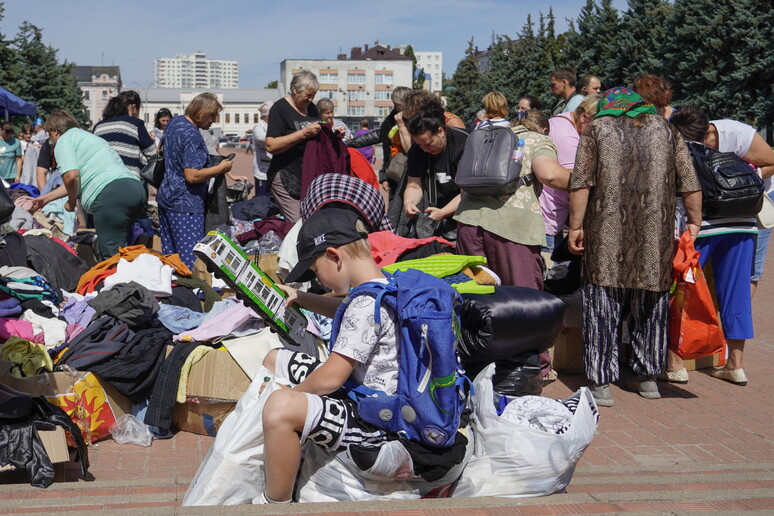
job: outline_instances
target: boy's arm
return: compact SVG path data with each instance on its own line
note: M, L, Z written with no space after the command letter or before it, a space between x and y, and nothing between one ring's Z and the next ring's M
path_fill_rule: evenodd
M355 360L333 352L326 362L325 362L311 373L299 384L293 388L294 390L319 395L325 395L333 393L337 390L344 384L351 374L356 363Z
M325 296L303 292L288 286L277 284L279 288L288 294L286 302L286 307L294 303L300 307L330 318L334 316L336 311L342 302L344 298L337 297Z

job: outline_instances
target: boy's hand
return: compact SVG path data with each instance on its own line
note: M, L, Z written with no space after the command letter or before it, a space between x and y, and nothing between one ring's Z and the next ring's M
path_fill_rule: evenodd
M288 295L288 296L285 302L285 307L289 307L298 300L298 290L283 284L276 285Z

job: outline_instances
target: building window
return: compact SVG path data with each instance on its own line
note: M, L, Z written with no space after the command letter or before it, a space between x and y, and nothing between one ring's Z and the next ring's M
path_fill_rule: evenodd
M327 72L329 73L320 73L319 77L318 79L319 83L326 84L334 84L338 83L338 73L333 73Z
M439 70L439 66L437 63L435 66L435 71L438 71Z
M435 61L439 61L439 55L435 55Z
M84 100L90 100L90 93L87 89L85 92L84 90Z
M377 100L391 100L391 92L389 91L380 90L374 92L374 99Z
M363 106L348 106L347 111L347 116L365 116L365 107Z
M234 116L234 121L237 125L238 124L240 123L240 114L238 113L237 112Z
M225 115L225 123L228 124L230 123L230 115L231 114L227 113Z
M365 74L348 74L347 77L347 82L350 84L365 84Z
M390 114L390 108L388 107L377 107L375 108L376 116L385 117Z
M255 113L253 116L253 122L254 124L258 124L260 119L259 113Z
M385 84L389 85L393 84L393 74L376 74L375 77L375 84Z
M348 99L349 101L360 100L365 100L365 90L351 90L349 91L348 92Z
M336 90L319 90L317 98L318 98L318 100L323 98L332 99L334 98L334 93L335 95Z
M146 124L150 122L150 117L149 113L146 112L144 115L144 121Z
M108 100L108 91L106 90L102 90L102 100Z

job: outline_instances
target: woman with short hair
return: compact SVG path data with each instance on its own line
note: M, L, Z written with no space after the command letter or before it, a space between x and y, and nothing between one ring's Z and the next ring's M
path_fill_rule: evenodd
M209 179L227 173L232 167L232 161L223 159L218 165L212 166L205 142L198 129L209 129L223 107L213 93L201 93L194 98L186 108L184 116L174 117L169 123L165 131L164 152L166 170L157 195L157 199L161 229L162 249L164 254L178 253L180 258L190 269L196 258L192 250L195 244L204 237L207 187Z
M307 70L302 70L293 75L288 94L271 107L266 137L266 149L272 156L267 175L267 179L274 197L284 218L290 222L296 222L300 217L301 177L303 157L307 141L315 137L321 130L319 115L313 101L320 85L315 74Z
M80 128L78 122L65 110L57 110L46 119L45 128L54 147L54 153L64 184L48 193L37 198L33 209L40 209L51 201L69 196L64 209L74 211L77 200L81 200L84 209L93 215L97 238L99 259L104 260L118 252L118 248L127 245L128 234L134 222L143 212L147 200L140 179L125 166L120 157L105 140Z

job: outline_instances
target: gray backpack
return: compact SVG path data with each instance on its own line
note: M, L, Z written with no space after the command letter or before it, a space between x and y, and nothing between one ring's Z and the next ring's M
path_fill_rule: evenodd
M521 161L513 159L513 154L519 138L507 127L490 126L484 129L476 129L468 136L462 157L458 165L455 181L459 188L472 195L479 196L494 196L511 195L521 186L534 178L533 174L521 177L522 165Z

